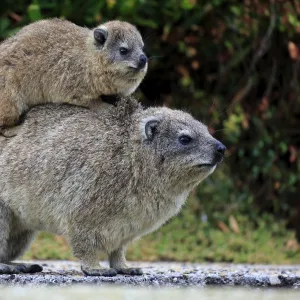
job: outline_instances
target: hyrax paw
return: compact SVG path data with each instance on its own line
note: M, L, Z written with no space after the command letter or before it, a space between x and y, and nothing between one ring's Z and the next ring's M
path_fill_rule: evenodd
M92 269L84 267L81 267L83 273L87 276L97 276L112 277L117 275L117 271L116 270L111 268L109 269Z
M11 274L30 273L35 273L40 272L44 269L39 265L35 264L0 264L0 274Z
M27 269L25 265L21 264L17 265L13 268L13 269L12 273L16 274L21 273L26 273L26 269Z
M43 270L42 266L35 264L19 264L15 266L12 272L12 273L16 274L21 273L34 273L41 272Z
M27 265L27 267L26 272L29 273L36 273L41 272L43 271L43 267L37 264L30 264L32 265Z
M12 274L12 270L11 269L8 265L2 264L0 264L0 274Z
M122 269L117 269L117 273L120 274L126 275L137 276L143 275L143 273L142 269L138 268L120 268Z
M21 128L21 125L18 125L18 126L3 128L0 127L0 135L5 138L9 138L13 137L17 135Z

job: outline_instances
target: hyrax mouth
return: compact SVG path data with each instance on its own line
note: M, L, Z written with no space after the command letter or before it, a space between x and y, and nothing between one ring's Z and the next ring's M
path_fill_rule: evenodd
M197 165L198 167L203 168L212 168L216 166L216 163L204 163L206 164L201 164Z
M197 166L200 168L211 168L215 167L219 165L223 162L224 158L222 157L218 157L216 158L215 158L213 162L209 163L198 164Z
M129 66L130 73L136 74L137 75L145 72L146 68L145 67L141 68L137 67Z

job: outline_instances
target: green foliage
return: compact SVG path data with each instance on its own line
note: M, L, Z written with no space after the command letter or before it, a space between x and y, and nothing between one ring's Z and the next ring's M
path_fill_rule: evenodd
M71 250L66 242L63 238L59 236L55 236L51 234L43 232L37 237L35 241L31 246L29 251L25 254L25 259L40 259L44 260L51 259L66 260L72 258Z
M228 147L227 156L223 168L219 170L204 184L200 186L196 193L199 200L202 215L207 215L213 224L228 218L230 214L247 214L252 221L258 218L262 212L274 213L277 218L285 218L290 226L297 228L300 236L300 203L299 199L300 175L300 124L299 47L296 57L289 54L288 48L289 42L299 44L300 25L299 20L300 8L299 1L272 1L178 0L161 1L155 0L92 0L56 1L52 0L12 1L7 0L1 5L0 32L1 38L7 37L29 22L43 18L60 17L90 27L111 19L126 20L135 24L142 32L145 40L147 53L151 56L149 72L141 87L140 96L145 105L161 104L186 109L209 125L210 131Z
M38 3L32 3L32 4L28 6L28 14L30 21L35 22L33 21L37 21L41 19L41 15L40 6L39 7ZM37 2L39 1L35 1L33 2Z

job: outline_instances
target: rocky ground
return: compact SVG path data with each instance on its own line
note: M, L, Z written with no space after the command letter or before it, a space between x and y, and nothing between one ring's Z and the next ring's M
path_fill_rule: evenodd
M141 286L192 286L199 287L215 285L240 286L267 287L288 287L296 289L300 289L300 265L288 266L245 265L217 264L150 263L131 263L131 266L138 266L143 268L144 275L140 276L130 276L118 275L114 277L87 277L83 275L77 262L61 261L35 261L43 266L44 270L40 273L32 274L0 275L0 284L5 285L33 285L37 286L44 285L59 285L57 286L76 284L80 283L101 285L108 284L115 284Z

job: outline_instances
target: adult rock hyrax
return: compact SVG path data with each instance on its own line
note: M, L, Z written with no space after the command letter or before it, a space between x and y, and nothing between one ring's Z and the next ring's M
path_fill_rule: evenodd
M97 275L112 276L118 273L136 275L141 273L140 269L129 268L126 263L125 252L127 245L134 240L159 228L169 219L178 213L191 190L210 174L223 159L225 147L208 133L207 127L182 111L161 107L142 110L135 100L126 98L119 101L116 107L110 105L102 109L100 114L85 108L68 105L49 104L35 107L27 114L17 136L0 141L0 273L34 272L42 269L37 265L15 265L10 262L24 252L35 232L42 230L65 236L72 247L74 255L81 261L83 272L88 275ZM102 251L109 257L110 269L102 269L99 264L99 255Z
M68 21L57 19L43 20L26 26L15 35L0 44L0 127L13 125L17 123L21 114L33 105L50 102L55 103L67 103L88 107L92 101L99 99L103 95L128 95L134 92L146 74L148 60L143 51L143 41L141 35L135 27L127 22L115 21L107 22L92 30L78 26Z

